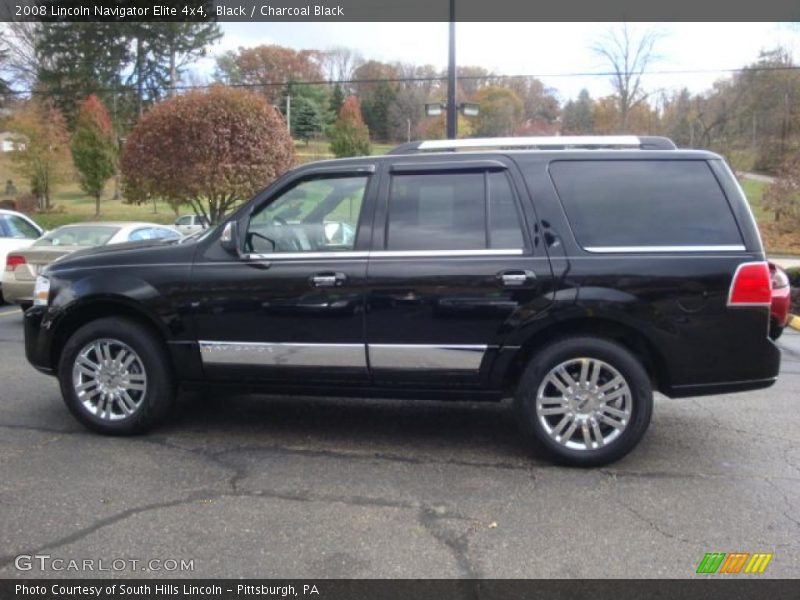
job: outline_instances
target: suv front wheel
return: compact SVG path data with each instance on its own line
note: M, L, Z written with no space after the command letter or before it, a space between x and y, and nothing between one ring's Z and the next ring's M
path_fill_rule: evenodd
M556 461L576 466L600 466L620 459L633 449L645 432L650 422L653 403L652 387L647 372L633 354L624 347L610 340L593 337L570 337L558 340L534 354L521 378L515 400L517 409L524 428L547 454Z
M58 373L62 395L67 406L76 418L88 428L101 433L115 435L128 435L144 432L164 419L172 405L176 393L168 355L162 344L149 329L132 320L120 318L102 318L84 325L69 338L62 352Z

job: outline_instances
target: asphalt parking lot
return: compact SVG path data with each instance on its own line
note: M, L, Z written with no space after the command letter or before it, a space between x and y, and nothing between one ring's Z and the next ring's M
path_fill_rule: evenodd
M680 400L658 399L649 432L637 450L621 462L598 471L554 467L530 451L516 429L508 406L243 396L184 397L170 424L145 438L113 439L87 433L63 407L55 380L35 372L24 359L21 313L2 305L0 321L0 577L85 576L172 577L691 577L706 552L771 552L775 555L762 577L796 577L800 572L800 332L789 331L779 343L785 352L781 380L771 389L743 394ZM123 571L88 572L16 569L17 555L45 555L66 560L127 560ZM193 560L193 572L167 572L130 567L130 560Z

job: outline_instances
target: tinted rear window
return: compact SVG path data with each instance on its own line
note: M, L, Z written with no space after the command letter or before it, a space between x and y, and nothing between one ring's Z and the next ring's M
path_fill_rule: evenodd
M392 176L387 235L387 250L481 250L489 248L501 250L522 249L524 244L521 222L516 206L516 199L507 175L500 172L474 172L470 173L434 173Z
M604 160L600 161L555 161L550 166L550 172L576 238L583 247L684 246L742 245L742 239L729 205L709 166L705 161L675 160Z

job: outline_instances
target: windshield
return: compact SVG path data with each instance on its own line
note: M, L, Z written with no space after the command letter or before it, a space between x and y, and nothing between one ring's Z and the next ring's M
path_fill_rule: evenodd
M106 244L120 229L119 227L86 225L79 225L75 226L64 226L56 229L35 242L33 246L98 246Z

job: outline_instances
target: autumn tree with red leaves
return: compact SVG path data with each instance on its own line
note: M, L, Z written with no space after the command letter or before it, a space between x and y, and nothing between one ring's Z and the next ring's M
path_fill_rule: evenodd
M215 86L205 91L192 91L156 105L140 120L127 139L121 162L124 189L128 200L142 202L152 198L161 198L173 205L190 204L197 214L205 217L212 223L217 223L238 203L244 201L295 164L294 146L281 114L257 93L221 86Z
M343 157L369 155L371 151L369 135L369 130L363 119L358 98L354 96L349 96L344 101L337 120L330 131L330 150L337 157Z
M217 77L229 85L246 85L259 89L269 102L276 105L282 102L283 85L295 81L318 81L324 79L320 66L320 53L313 50L297 50L279 45L271 44L247 48L240 48L236 51L229 51L217 59Z
M106 183L116 172L117 160L117 147L113 127L106 108L96 95L92 94L80 106L72 139L71 148L74 165L78 172L81 186L85 192L95 198L96 206L95 216L100 216L100 199Z

